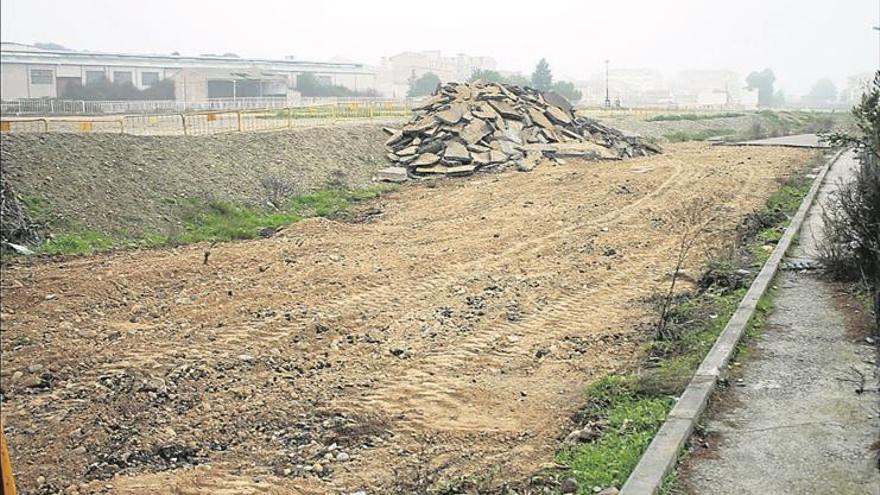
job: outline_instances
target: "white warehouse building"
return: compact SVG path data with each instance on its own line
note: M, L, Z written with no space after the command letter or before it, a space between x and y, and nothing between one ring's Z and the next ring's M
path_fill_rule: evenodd
M141 91L169 78L174 81L174 99L180 101L201 101L217 98L286 96L297 87L297 75L310 72L322 83L338 85L357 91L377 89L377 71L359 63L312 62L295 60L279 60L217 56L142 55L134 54L48 50L22 44L3 42L0 46L0 97L3 101L44 98L64 98L68 88L93 84L104 81L122 84L129 83Z

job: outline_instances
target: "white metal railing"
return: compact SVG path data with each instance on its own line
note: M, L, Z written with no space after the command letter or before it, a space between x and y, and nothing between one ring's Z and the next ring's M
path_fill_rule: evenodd
M362 97L328 97L306 98L291 101L284 97L246 97L242 98L219 98L197 101L160 100L94 101L51 99L19 99L0 102L0 115L4 116L96 115L127 114L153 114L231 110L266 109L347 104L378 104L389 103L398 106L412 107L412 100L393 100L386 98Z

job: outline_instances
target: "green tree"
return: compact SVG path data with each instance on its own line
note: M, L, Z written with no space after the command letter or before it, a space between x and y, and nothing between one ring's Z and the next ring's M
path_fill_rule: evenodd
M827 103L836 100L838 95L838 92L836 87L830 79L824 78L818 80L812 87L810 93L806 96L811 101Z
M317 77L313 73L305 72L296 76L296 89L304 96L316 96L319 90L321 84Z
M531 76L531 83L532 87L541 91L546 91L552 88L553 84L551 71L548 63L545 58L542 58L536 66L534 71Z
M531 84L530 80L526 77L519 74L514 74L506 78L506 83L523 87L530 86Z
M501 83L506 82L504 77L498 72L493 70L475 69L468 80L468 82L472 83L477 81L481 81L489 83Z
M313 73L305 72L296 76L296 88L303 96L310 97L338 97L361 96L373 97L378 95L378 91L371 89L360 91L352 90L344 86L325 83L322 83Z
M772 106L779 107L784 107L786 104L786 97L785 93L781 90L777 90L774 94L772 100ZM760 91L759 94L760 96Z
M582 92L576 89L573 83L569 81L558 81L552 85L552 90L561 95L573 103L579 101L582 97Z
M431 72L427 72L417 78L411 77L409 81L409 89L407 95L410 97L417 97L430 95L436 90L441 83L440 78L435 74Z
M758 89L758 105L768 107L773 106L774 100L774 92L775 74L771 69L767 68L759 72L753 72L748 75L746 79L749 89Z

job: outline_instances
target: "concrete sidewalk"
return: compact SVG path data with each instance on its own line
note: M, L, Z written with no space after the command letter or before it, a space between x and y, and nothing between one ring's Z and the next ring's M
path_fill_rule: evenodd
M714 412L706 418L706 436L712 446L697 451L680 468L683 484L696 494L827 494L880 495L880 473L872 446L880 437L880 376L875 349L848 329L848 313L856 310L840 304L839 290L813 272L783 271L778 277L774 312L769 316L765 332L756 340L754 356L745 363L741 380L715 398ZM800 244L792 248L790 256L799 259L815 259L822 230L822 206L841 178L852 176L856 162L852 153L846 153L831 169L801 230ZM866 392L858 395L855 391L860 373L866 377Z

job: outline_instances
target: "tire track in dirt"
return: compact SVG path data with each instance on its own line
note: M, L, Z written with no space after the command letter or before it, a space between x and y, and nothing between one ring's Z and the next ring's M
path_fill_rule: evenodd
M357 294L335 298L328 306L317 311L332 318L348 316L354 313L369 314L380 314L393 300L395 305L405 307L416 305L460 280L463 273L469 273L478 268L482 271L493 261L509 262L514 256L536 258L531 263L536 272L553 264L552 260L537 258L538 254L555 246L553 242L567 238L574 232L593 227L612 226L615 222L634 216L643 204L656 198L666 190L683 182L682 176L687 171L680 159L674 163L675 171L658 186L638 199L618 209L587 221L564 227L534 239L528 238L512 244L499 253L485 254L465 262L449 265L427 277L416 279L412 285L386 283L382 281L368 282ZM288 335L271 329L265 331L249 326L232 327L216 340L217 348L231 353L256 335L267 341L276 341Z
M554 263L550 258L537 255L556 247L555 242L569 238L573 233L592 228L610 227L616 223L633 217L645 203L653 201L666 191L680 185L693 172L686 169L679 159L672 164L673 172L658 185L637 199L619 208L584 222L567 225L536 238L525 238L506 247L500 253L486 253L460 263L452 263L425 277L389 283L383 280L367 280L354 295L335 297L325 306L314 309L325 318L344 318L359 314L379 314L393 302L400 307L417 306L429 297L460 281L462 275L477 269L484 271L493 267L493 262L509 263L515 258L530 258L530 269L539 272L552 267ZM235 357L248 342L261 342L268 347L298 331L301 327L279 326L272 320L263 322L251 322L228 325L215 335L212 347L216 353ZM174 350L173 346L161 344L171 339L158 339L149 352L136 347L118 349L118 359L100 372L116 372L131 368L141 368L154 366L159 358ZM631 171L640 161L636 160L626 170ZM191 252L190 256L195 263L199 255Z
M527 339L541 331L542 340L553 340L566 334L599 316L596 308L603 308L605 320L612 300L617 297L611 290L627 280L635 278L643 271L643 261L658 256L656 250L625 257L625 264L629 269L616 269L611 277L603 277L601 286L583 290L562 290L560 296L538 314L521 322L502 321L489 324L453 347L430 353L412 364L404 373L396 375L383 389L375 391L363 400L370 406L394 416L406 417L399 427L415 431L429 428L461 431L486 430L488 425L498 423L493 411L485 410L481 420L459 421L444 421L438 412L467 410L472 398L460 391L467 364L480 357L481 368L501 367L503 360L517 359L534 363L527 340L518 342L514 345L507 344L502 351L498 346L509 335L522 335ZM659 194L674 183L677 190L686 191L695 176L694 172L683 174L680 162L675 174L649 195L634 203L624 212L614 212L595 222L586 222L579 227L609 226L626 221L639 213L639 208L650 209L671 199ZM562 237L551 235L542 238L540 243L522 254L531 254L554 247L551 242ZM544 257L538 259L536 270L547 269L552 263ZM662 253L675 254L673 245L668 244L662 247ZM748 169L744 183L748 187L755 170ZM576 226L565 230L568 235L581 234ZM522 362L510 367L521 368ZM745 188L739 194L749 194Z

